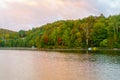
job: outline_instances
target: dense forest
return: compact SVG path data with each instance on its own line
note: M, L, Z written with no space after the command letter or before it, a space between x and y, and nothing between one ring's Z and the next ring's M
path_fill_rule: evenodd
M81 48L94 47L98 47L115 48L120 48L120 15L115 15L107 17L106 17L102 14L99 16L90 16L82 19L74 20L63 20L50 23L47 24L37 28L33 28L32 30L28 30L28 31L21 30L18 32L11 31L3 29L0 29L0 47L30 47L34 46L38 48L48 48L52 49L57 48L63 49L61 48Z

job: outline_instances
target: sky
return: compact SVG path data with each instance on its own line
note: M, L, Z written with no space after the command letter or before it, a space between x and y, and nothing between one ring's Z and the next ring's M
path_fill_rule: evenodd
M102 13L106 16L117 14L119 14L120 12L120 0L0 0L0 28L10 29L11 30L18 31L22 29L23 30L28 30L33 28L34 27L38 27L45 24L53 22L59 20L76 19L82 18L86 17L90 15L97 16L101 14Z

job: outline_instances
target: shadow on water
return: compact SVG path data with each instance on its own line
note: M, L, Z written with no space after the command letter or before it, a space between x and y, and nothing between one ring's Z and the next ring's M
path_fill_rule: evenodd
M86 61L100 63L116 64L120 64L120 51L118 50L114 51L116 50L102 50L104 51L100 50L93 51L83 50L64 50L66 51L63 50L61 51L54 51L56 52L60 52L60 54L62 54L66 56L64 59L70 61L68 60L75 61L84 61L85 62Z
M71 54L70 53L74 54L72 53L77 54L98 54L111 55L120 55L120 51L118 50L97 50L93 51L92 49L92 51L86 50L60 50L62 51L58 50L60 51L54 51L56 52L67 53Z

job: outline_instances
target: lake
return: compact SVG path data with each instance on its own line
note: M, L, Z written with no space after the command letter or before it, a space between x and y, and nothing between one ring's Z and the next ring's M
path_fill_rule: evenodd
M120 51L99 51L93 52L83 51L71 52L73 51L67 52L59 52L45 51L41 51L23 50L0 50L0 80L119 80L120 78Z

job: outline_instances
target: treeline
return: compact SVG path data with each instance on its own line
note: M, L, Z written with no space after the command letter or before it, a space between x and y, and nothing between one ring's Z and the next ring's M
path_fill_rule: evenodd
M120 48L120 15L117 15L106 17L102 14L99 16L90 16L82 19L74 20L63 20L52 23L47 24L37 28L33 28L33 29L28 31L20 30L19 32L12 34L14 33L8 34L4 34L4 38L3 36L0 36L0 46L3 47L30 47L34 46L38 48L78 48L95 47L99 47L116 48ZM8 37L5 37L6 36Z

